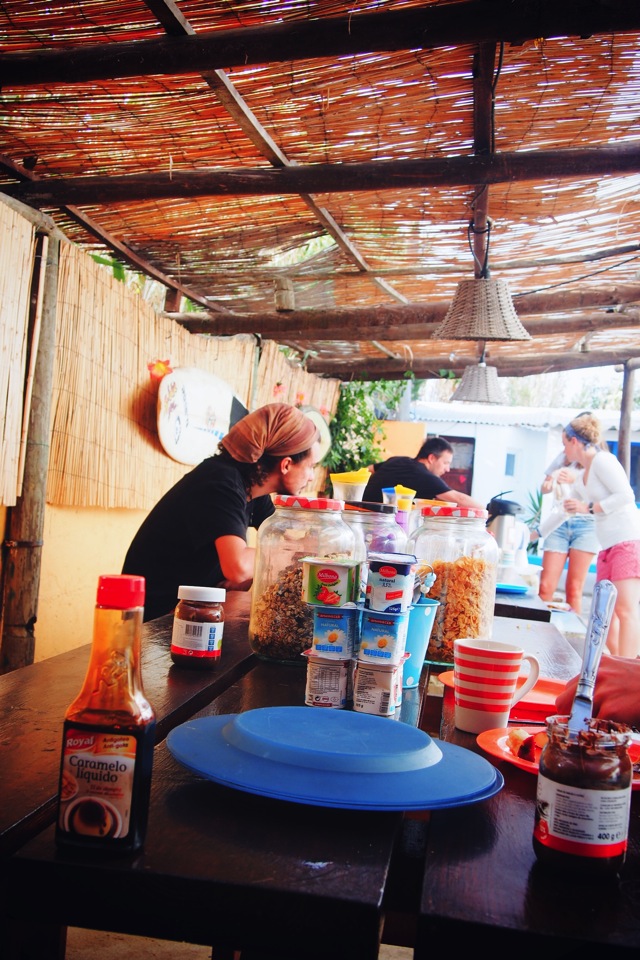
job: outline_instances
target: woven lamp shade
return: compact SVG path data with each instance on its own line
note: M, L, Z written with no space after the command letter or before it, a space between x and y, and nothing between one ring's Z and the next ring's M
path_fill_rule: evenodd
M460 401L501 404L506 401L498 380L497 369L484 363L480 364L467 366L464 371L460 382L451 397L451 401Z
M475 278L460 282L452 302L442 322L431 335L434 340L530 340L531 336L522 325L516 313L508 286L505 281L488 278Z

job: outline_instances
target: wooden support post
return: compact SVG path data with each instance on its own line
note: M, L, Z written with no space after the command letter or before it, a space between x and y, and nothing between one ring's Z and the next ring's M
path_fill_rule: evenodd
M50 419L55 348L56 307L60 240L49 236L45 272L41 278L41 245L34 264L32 302L36 303L38 283L44 283L40 331L34 375L25 455L23 491L16 506L7 511L7 519L3 569L3 623L0 653L0 673L6 673L33 662L35 649L35 627L40 580L42 544L50 445Z
M624 365L620 418L618 449L618 459L624 468L628 477L630 476L631 414L633 405L634 383L634 372L640 365L640 360L636 358L625 361Z

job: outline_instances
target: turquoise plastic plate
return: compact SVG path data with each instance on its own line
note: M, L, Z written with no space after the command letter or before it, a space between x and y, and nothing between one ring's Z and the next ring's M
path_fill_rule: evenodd
M222 785L255 794L310 805L367 810L395 810L434 809L467 805L491 797L501 789L504 781L498 770L480 755L459 746L432 739L427 733L407 724L374 715L304 706L263 708L242 713L194 719L175 728L167 737L167 746L174 758L189 770Z

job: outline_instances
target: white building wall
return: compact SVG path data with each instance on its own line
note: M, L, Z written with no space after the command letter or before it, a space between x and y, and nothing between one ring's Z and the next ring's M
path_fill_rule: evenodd
M411 419L425 421L427 436L439 435L475 439L474 469L471 496L485 504L493 497L503 492L506 498L520 503L524 509L522 519L527 519L532 513L530 497L536 497L544 477L545 469L562 449L562 427L582 411L567 409L544 409L496 406L484 404L437 402L429 403L418 401L412 404ZM615 411L596 411L606 439L615 440L618 435L619 412ZM640 411L633 411L631 441L640 442ZM515 471L513 477L506 474L507 457L510 453L514 455ZM543 518L551 508L551 496L543 499Z

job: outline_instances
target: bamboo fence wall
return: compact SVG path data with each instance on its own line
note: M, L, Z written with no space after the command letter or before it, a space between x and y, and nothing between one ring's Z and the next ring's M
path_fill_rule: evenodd
M255 407L278 400L284 401L302 407L311 406L320 411L329 423L335 413L340 396L340 380L321 378L305 371L299 365L292 365L274 341L265 341L262 348L258 372ZM316 468L313 484L314 490L320 494L324 489L327 475L326 468Z
M0 205L0 408L2 412L3 425L0 440L0 505L14 506L22 490L22 477L24 440L23 425L28 422L27 362L29 353L28 332L30 293L35 251L35 230L31 224L8 206Z
M156 425L157 382L151 379L147 364L167 359L172 367L193 366L213 372L224 379L249 409L274 400L317 406L329 418L337 406L340 381L322 380L292 365L274 343L268 342L260 349L252 336L213 338L194 335L158 313L138 295L74 245L61 244L51 430L51 444L47 501L57 505L148 509L189 468L170 459L159 444ZM3 265L0 276L5 292L0 302L3 311L2 396L6 399L4 412L2 504L15 504L25 367L25 333L33 250L33 230L10 210L0 209L3 218Z

